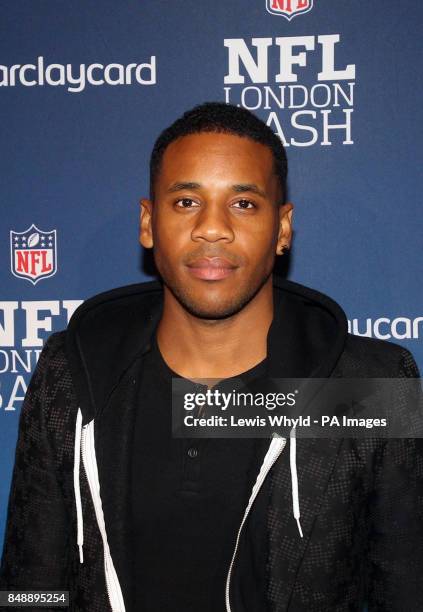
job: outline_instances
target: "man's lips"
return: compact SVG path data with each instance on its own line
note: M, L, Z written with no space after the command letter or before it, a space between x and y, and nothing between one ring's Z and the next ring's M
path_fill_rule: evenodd
M196 277L205 280L219 280L227 277L235 271L238 266L224 258L218 257L202 257L187 264L190 273Z

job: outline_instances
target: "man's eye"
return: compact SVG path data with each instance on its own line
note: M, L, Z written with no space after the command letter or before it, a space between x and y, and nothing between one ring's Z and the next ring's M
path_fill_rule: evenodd
M234 205L234 207L244 209L250 209L255 208L255 206L251 201L244 199L237 201Z
M190 208L198 204L191 199L189 198L182 198L175 203L177 207L184 208Z

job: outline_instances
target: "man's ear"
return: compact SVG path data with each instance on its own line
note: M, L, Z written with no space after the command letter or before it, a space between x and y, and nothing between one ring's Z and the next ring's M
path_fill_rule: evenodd
M276 254L283 254L285 250L289 250L291 244L292 236L292 216L294 207L292 203L286 203L279 206L279 228L278 239L276 247Z
M140 231L139 240L141 244L145 248L153 248L152 221L152 201L148 199L141 199L140 204Z

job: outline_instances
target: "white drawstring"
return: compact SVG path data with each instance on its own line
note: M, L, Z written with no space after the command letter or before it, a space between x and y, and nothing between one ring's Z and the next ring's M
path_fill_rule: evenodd
M293 427L290 433L290 461L291 477L292 491L293 513L295 519L297 523L298 529L301 537L303 537L303 534L300 522L299 492L298 487L298 482L296 460L296 448L295 427Z
M82 434L82 412L78 409L75 432L74 461L74 488L77 519L77 543L79 550L80 563L83 563L83 518L81 498L79 473L80 473L81 440ZM290 463L292 490L293 515L297 523L298 528L301 538L303 534L300 522L300 513L297 468L296 463L296 449L295 426L290 433Z
M80 463L81 447L82 425L82 414L80 409L78 409L75 432L74 461L74 488L77 519L77 543L79 550L80 563L83 564L83 519L81 498L80 485Z

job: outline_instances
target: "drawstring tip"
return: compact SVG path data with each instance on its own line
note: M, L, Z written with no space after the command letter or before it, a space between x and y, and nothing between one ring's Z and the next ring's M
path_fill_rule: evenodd
M303 534L300 522L300 519L298 518L296 519L298 528L301 538L303 538Z
M82 564L84 563L83 556L83 547L82 545L78 545L79 549L79 555L80 563Z

